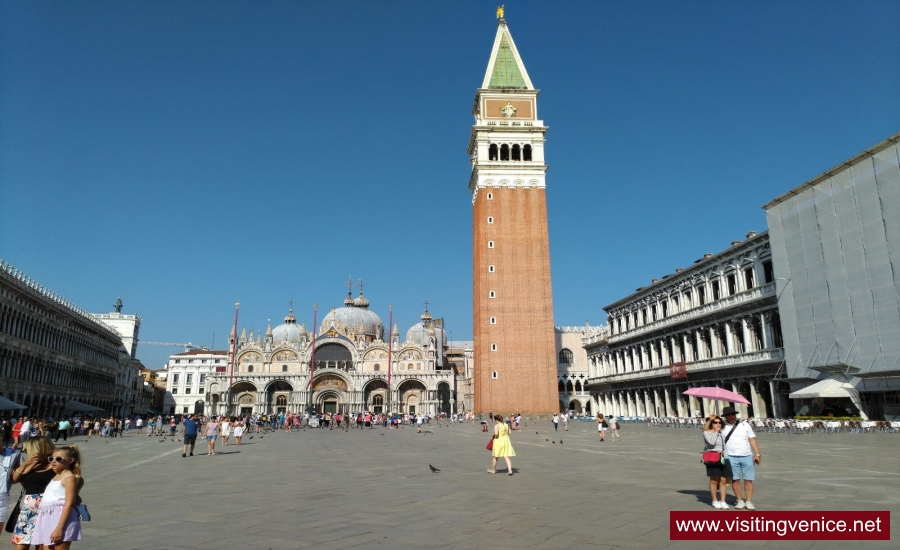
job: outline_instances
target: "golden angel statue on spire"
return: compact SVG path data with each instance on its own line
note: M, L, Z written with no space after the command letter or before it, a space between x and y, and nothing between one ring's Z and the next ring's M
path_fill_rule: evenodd
M496 15L497 19L504 19L504 5L499 5L496 11Z

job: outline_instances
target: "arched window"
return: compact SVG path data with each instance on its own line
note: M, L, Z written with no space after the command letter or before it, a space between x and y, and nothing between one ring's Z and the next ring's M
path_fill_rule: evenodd
M253 365L248 365L248 369L247 373L248 372L252 373L253 371Z
M573 363L573 359L574 357L572 351L566 348L565 348L559 352L559 364L569 364Z
M489 160L494 161L498 160L498 149L496 144L491 144L489 147Z
M531 161L532 159L532 149L531 145L525 145L523 149L523 160L526 161Z
M374 367L374 371L378 372L380 369L381 368L379 364L375 364Z
M574 391L574 387L572 382L571 380L567 382L566 387L567 392L571 393Z
M288 371L288 367L287 365L283 365L282 368L282 372L286 372Z
M503 161L509 161L510 159L510 149L508 144L503 144L500 148L500 160Z
M565 384L564 382L560 380L558 383L558 390L560 393L565 392Z
M520 145L516 144L512 146L512 159L513 161L517 161L521 160L521 149Z

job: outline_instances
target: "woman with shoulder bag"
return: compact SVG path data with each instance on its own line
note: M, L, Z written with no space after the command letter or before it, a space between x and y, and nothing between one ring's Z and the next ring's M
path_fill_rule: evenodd
M494 428L494 438L492 448L492 468L486 471L491 474L496 474L496 466L500 457L504 458L507 465L507 475L513 476L513 469L510 457L516 456L515 452L511 444L509 434L509 427L505 424L501 415L498 414L494 416L495 425Z
M721 432L724 422L718 415L710 415L703 428L704 450L704 461L709 479L709 489L713 507L719 509L728 509L729 507L726 502L727 490L727 476L724 470L724 439ZM719 461L706 460L710 456L706 453L718 453ZM722 496L717 498L717 492Z

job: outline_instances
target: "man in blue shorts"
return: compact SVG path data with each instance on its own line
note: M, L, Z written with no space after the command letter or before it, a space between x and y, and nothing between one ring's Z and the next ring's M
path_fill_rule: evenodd
M733 407L729 406L723 409L722 417L726 420L721 432L725 439L725 447L726 459L724 472L729 483L731 483L737 500L736 509L743 509L756 510L751 500L753 496L753 482L755 478L755 467L760 464L761 456L753 429L748 422L736 419L737 413ZM741 483L742 478L744 482L744 492L746 496L742 496Z
M182 423L182 427L184 439L183 452L182 457L187 457L188 449L190 446L190 456L193 456L193 451L195 446L198 433L199 424L197 420L197 415L195 414L189 417L185 417Z

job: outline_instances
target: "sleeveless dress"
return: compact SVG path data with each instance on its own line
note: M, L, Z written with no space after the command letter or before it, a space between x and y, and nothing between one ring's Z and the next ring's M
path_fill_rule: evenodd
M51 469L41 472L30 472L21 478L21 482L24 492L20 505L20 512L15 524L11 540L11 544L32 544L32 536L38 514L39 507L42 500L42 496L51 481L57 474Z
M61 481L54 480L50 482L43 494L31 539L31 545L51 545L50 536L58 525L62 514L65 502L65 489ZM62 538L59 542L81 541L82 536L80 519L73 505L62 531Z
M509 457L516 456L509 437L509 427L505 424L499 424L498 437L494 441L492 452L492 457Z

